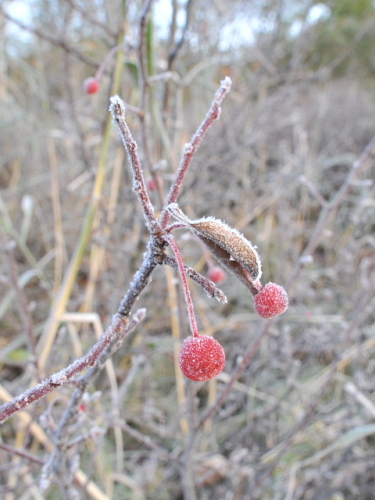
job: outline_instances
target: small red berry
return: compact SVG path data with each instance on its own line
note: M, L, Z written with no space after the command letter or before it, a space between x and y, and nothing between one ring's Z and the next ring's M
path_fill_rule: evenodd
M150 191L156 191L157 187L157 186L156 182L154 178L151 177L147 179L147 185ZM160 185L160 188L163 188L164 183L163 178L159 175L157 175L157 182L159 187Z
M181 369L185 376L194 381L206 381L213 378L223 371L225 364L225 353L223 348L219 342L211 336L201 335L197 337L190 336L183 341L179 357L179 364Z
M147 181L147 185L150 191L155 191L156 189L156 184L153 178L149 178Z
M84 91L88 94L93 94L98 92L100 87L99 81L94 77L90 77L85 80L84 79L83 85Z
M226 278L226 274L224 270L220 267L216 266L210 269L207 275L208 279L215 283L219 283L225 280Z
M274 283L267 283L254 298L256 312L262 317L265 318L270 318L277 315L284 313L288 307L288 297L285 289L281 286Z

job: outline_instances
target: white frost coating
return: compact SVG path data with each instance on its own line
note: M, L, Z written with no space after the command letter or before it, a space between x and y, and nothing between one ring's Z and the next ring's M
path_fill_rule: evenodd
M312 255L308 255L300 257L300 259L299 259L301 264L304 264L313 262L314 259Z
M133 316L133 320L134 320L138 322L144 319L146 315L147 309L145 308L141 308L140 310L139 308Z
M206 381L218 375L225 368L225 353L223 348L217 340L209 336L201 335L197 337L188 337L182 342L179 358L179 364L181 369L185 376L195 381Z
M118 105L125 114L125 107L124 103L121 98L117 95L110 97L110 102L109 111L114 115L116 115L115 107Z
M102 436L106 433L106 430L98 426L95 426L90 429L89 433L92 438L94 438Z
M191 143L187 143L184 145L183 152L185 155L187 154L190 154L194 152L194 148L192 144Z
M60 385L61 383L64 379L64 375L63 370L51 375L50 380L51 383L55 385ZM66 374L65 376L65 381L66 379Z
M40 489L43 491L48 489L50 485L51 481L50 480L46 475L46 473L44 473L41 478L39 484Z
M228 76L227 76L220 82L221 88L225 89L228 93L231 87L232 83L232 82L231 78Z
M270 282L262 288L259 293L255 296L254 300L255 308L257 312L261 317L265 318L269 318L283 313L287 310L288 306L288 297L287 293L283 287L274 283Z
M228 301L227 297L222 293L215 293L213 297L212 294L212 293L205 289L206 293L208 298L213 298L219 302L220 303L226 304Z
M39 421L42 427L47 429L49 425L49 420L46 414L41 414L39 418Z

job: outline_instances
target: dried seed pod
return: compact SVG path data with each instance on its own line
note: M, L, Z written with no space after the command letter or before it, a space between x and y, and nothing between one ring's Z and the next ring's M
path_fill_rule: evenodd
M181 210L175 202L167 207L169 211L178 221L183 223L195 233L199 237L203 240L208 238L227 253L231 259L242 265L245 270L249 272L251 279L255 281L259 280L261 276L261 262L258 253L250 242L237 230L229 226L225 223L213 217L202 218L197 220L190 220Z
M249 289L250 293L254 296L259 292L259 288L256 283L260 282L253 280L248 271L238 262L232 259L231 255L208 238L201 236L200 237L201 240L212 254L223 266L227 270L232 273Z

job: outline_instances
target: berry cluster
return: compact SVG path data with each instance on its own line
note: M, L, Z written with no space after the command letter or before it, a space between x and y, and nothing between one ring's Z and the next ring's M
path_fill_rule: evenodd
M184 375L195 381L205 381L217 376L225 367L225 354L223 348L217 340L209 336L200 335L195 317L194 307L188 283L188 275L203 287L209 295L225 303L226 298L222 291L215 286L226 278L226 271L233 273L248 289L254 298L255 311L263 318L271 318L284 312L288 306L288 297L286 291L280 286L270 282L263 287L261 283L262 270L260 257L255 246L236 229L213 217L205 217L191 221L182 211L176 202L189 164L207 129L219 115L218 110L223 99L230 88L231 82L230 78L225 78L216 94L208 113L191 142L185 145L184 154L174 181L171 186L159 220L150 199L149 192L157 191L162 201L162 179L154 169L152 178L145 179L137 152L137 147L125 119L125 105L118 96L112 96L110 108L126 148L133 175L133 188L142 207L147 226L152 236L150 243L147 265L168 264L178 270L181 280L192 335L183 341L179 358L179 364ZM178 229L188 229L200 240L207 250L207 262L209 269L207 278L187 267L184 263L177 244L172 233ZM106 63L106 58L93 79L88 79L85 83L85 91L92 94L98 91L100 78ZM166 246L173 251L174 257L164 253ZM211 260L211 254L218 262L220 266L214 266ZM169 225L171 215L177 221Z
M263 287L260 281L262 272L260 258L255 248L243 235L223 222L212 217L204 218L192 221L183 213L176 203L168 205L168 210L177 220L181 227L185 227L191 230L225 268L234 274L248 287L254 298L255 311L263 318L268 319L285 312L288 306L288 297L284 288L274 283L269 283ZM217 376L225 367L225 354L223 349L216 339L199 334L194 317L194 310L188 287L182 260L174 241L170 241L171 245L179 262L179 269L183 282L193 336L183 342L180 354L179 363L182 371L189 379L197 381L204 381ZM214 283L221 283L226 277L226 272L220 267L214 266L209 262L208 278Z

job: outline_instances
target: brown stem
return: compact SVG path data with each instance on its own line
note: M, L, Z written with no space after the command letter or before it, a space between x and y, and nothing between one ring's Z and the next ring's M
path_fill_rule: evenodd
M185 265L186 274L205 290L209 297L213 298L219 302L223 303L227 303L227 298L221 290L211 281L196 271L192 268ZM176 270L178 270L178 267L176 259L168 255L163 255L163 264L169 265Z
M45 464L43 463L45 462L36 456L30 453L25 450L19 449L12 446L10 446L4 443L0 443L0 449L1 449L13 455L16 455L20 457L31 461L41 465Z
M26 25L22 22L16 19L11 16L3 9L3 14L7 20L17 25L18 27L35 35L39 38L47 41L54 45L59 47L66 52L71 54L86 64L94 68L98 68L98 64L84 55L79 51L73 47L67 44L65 40L59 39L36 28L31 27Z
M139 108L144 112L140 115L143 149L148 169L152 172L152 160L148 142L147 125L147 113L148 89L149 85L148 80L148 75L147 64L148 62L146 54L146 43L145 45L146 38L147 16L152 4L152 0L146 0L140 15L139 30L138 57L138 63L140 71L139 85L140 87L140 99Z
M192 300L190 290L188 284L187 275L183 261L180 252L176 243L172 235L168 235L166 238L172 249L175 255L176 260L180 276L189 318L191 332L194 337L199 337L199 333L196 321L194 309L194 305Z

